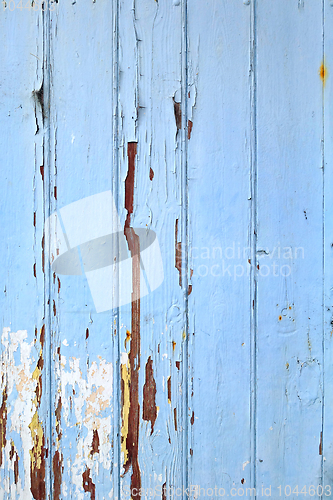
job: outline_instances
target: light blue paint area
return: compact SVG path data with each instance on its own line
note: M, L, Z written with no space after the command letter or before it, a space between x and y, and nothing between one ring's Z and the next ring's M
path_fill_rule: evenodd
M2 371L0 408L8 387L7 441L0 470L0 498L33 498L30 483L31 422L36 410L36 368L40 355L39 337L42 324L46 323L42 399L37 411L46 435L46 491L57 497L56 482L61 477L60 498L125 499L134 466L125 471L126 414L124 368L133 345L132 260L123 230L127 217L149 252L141 257L140 350L138 385L138 461L142 489L179 488L195 485L209 496L208 489L223 488L232 497L230 489L271 488L272 498L279 498L278 485L301 488L332 486L332 299L331 135L331 85L330 70L332 5L311 0L221 1L138 0L134 3L83 0L62 4L60 0L51 14L5 8L0 17L1 62L0 67L0 152L2 171L0 206L2 224L0 285L1 327L5 328L0 345ZM133 213L129 213L125 182L129 171L128 142L136 142ZM57 243L46 235L42 249L45 220L58 213ZM324 88L318 73L324 53L328 74ZM115 253L111 234L119 234L125 253ZM44 78L44 124L37 93ZM114 275L111 259L127 263ZM19 481L15 485L15 452L19 457ZM108 193L106 205L94 203L102 194ZM55 256L50 269L47 253ZM59 466L52 463L58 452Z

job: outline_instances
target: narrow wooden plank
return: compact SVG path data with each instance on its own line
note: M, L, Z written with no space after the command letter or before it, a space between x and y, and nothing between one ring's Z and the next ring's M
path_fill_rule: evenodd
M189 308L190 322L190 392L189 483L192 487L192 497L237 495L238 487L244 490L251 487L251 460L250 396L251 368L250 358L251 336L250 314L251 292L251 125L251 80L250 69L251 9L247 2L222 2L208 1L203 4L189 0L188 5L188 32L189 42L188 65L189 90L188 125L189 254L190 280Z
M133 498L138 498L138 490L155 492L158 498L165 498L161 488L182 487L182 476L184 423L182 415L183 387L182 372L184 364L182 356L185 319L184 296L179 276L180 259L176 260L180 246L182 222L182 176L183 172L181 139L184 135L185 122L181 123L182 68L181 64L182 30L182 11L180 2L141 0L132 3L121 1L119 22L120 44L120 75L119 102L121 119L120 150L119 212L126 237L126 244L129 255L135 254L133 229L137 235L142 228L149 235L155 233L158 244L152 245L149 255L143 245L140 253L144 271L140 269L135 257L126 279L124 269L121 275L121 289L130 286L134 301L120 308L120 338L122 389L121 440L121 463L122 469L121 498L127 498L131 491Z
M49 446L49 428L47 417L49 394L46 382L49 368L46 341L47 306L44 285L47 281L45 272L43 228L47 206L47 198L42 179L47 134L46 119L42 112L44 101L40 91L45 75L43 33L43 18L39 6L11 1L2 3L0 18L0 41L2 49L0 59L0 150L2 173L0 188L0 203L2 235L1 242L1 341L0 349L1 365L0 400L0 498L45 500L49 491L47 450Z
M332 73L331 75L333 40L332 34L333 18L333 2L324 1L324 53L323 63L320 68L320 74L322 81L324 124L324 154L323 158L324 178L324 268L324 341L324 410L322 443L323 477L322 485L324 490L324 496L332 495L333 488L333 479L332 470L333 452L332 448L333 440L333 420L332 413L333 391L333 374L332 370L333 362L332 354L333 326L333 312L332 289L333 277L332 254L333 250L332 227L333 223L331 201L333 189L333 179L331 168L333 158L332 111L331 107L332 95Z
M322 3L314 1L295 2L271 0L257 3L256 29L257 33L257 116L258 172L257 227L258 291L257 314L258 318L257 349L257 489L271 488L272 497L278 497L280 484L282 497L297 498L297 492L312 485L316 488L321 480L322 390L323 359L322 350L322 281L323 277L322 260L322 202L323 198L322 165L322 83L318 73L322 60Z
M51 259L53 275L51 301L53 311L52 332L52 359L54 370L52 381L53 400L51 410L53 426L52 470L53 484L53 498L101 499L114 497L114 469L116 462L114 437L113 392L114 360L112 303L108 308L100 310L104 297L112 297L112 291L99 275L100 269L108 265L112 250L110 236L114 232L116 219L111 193L113 184L113 55L113 3L85 0L57 6L51 14L51 62L52 66L51 135L52 170L51 175L52 212L51 227ZM100 288L96 293L96 281ZM54 240L54 227L57 233Z

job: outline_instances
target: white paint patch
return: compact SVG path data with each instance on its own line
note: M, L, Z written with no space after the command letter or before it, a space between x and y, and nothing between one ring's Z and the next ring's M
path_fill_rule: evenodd
M80 368L80 359L73 357L67 363L66 358L62 357L58 375L60 382L60 387L64 422L68 428L64 430L64 438L68 432L73 433L77 429L80 433L75 441L76 445L75 459L70 465L71 484L75 487L75 497L79 500L84 500L84 491L82 485L82 474L87 467L91 470L91 474L96 476L102 473L98 470L102 467L106 472L110 471L112 458L111 433L112 429L110 411L112 399L112 391L113 377L112 364L99 357L99 362L93 362L84 377ZM98 431L99 443L99 452L91 454L94 431ZM76 422L73 424L73 411ZM70 393L73 409L71 409Z
M73 447L75 460L64 459L65 474L70 474L73 488L69 491L66 481L62 481L62 493L65 498L75 490L75 499L84 500L85 494L82 485L82 474L87 466L91 471L92 477L102 473L101 468L108 474L111 468L112 451L111 436L112 393L113 375L112 364L99 357L98 361L93 361L83 377L79 359L73 357L68 359L61 354L60 359L56 356L55 365L56 379L58 383L58 393L53 405L55 409L61 396L62 409L61 420L58 424L61 428L62 442L56 441L56 446L62 453L62 446ZM3 461L1 469L6 470L5 479L0 486L0 500L6 498L32 500L30 474L30 451L33 446L30 426L37 408L34 402L36 395L37 378L32 377L40 354L40 344L34 340L27 342L28 335L27 331L10 332L10 328L3 328L1 340L2 347L0 356L1 370L3 375L0 379L0 399L5 388L8 396L7 409L7 442L3 451ZM14 472L14 461L10 459L12 437L15 442L15 448L19 457L19 476L17 485L13 482ZM98 453L92 453L92 444L94 431L98 431L99 445ZM72 435L77 432L79 439L69 442L65 441L68 434ZM57 438L56 430L53 435Z

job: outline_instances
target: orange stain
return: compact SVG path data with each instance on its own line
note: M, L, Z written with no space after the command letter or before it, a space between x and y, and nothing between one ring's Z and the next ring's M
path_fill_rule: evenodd
M323 85L325 85L328 74L328 72L327 68L324 64L324 62L323 62L320 67L319 72L320 78L322 79Z

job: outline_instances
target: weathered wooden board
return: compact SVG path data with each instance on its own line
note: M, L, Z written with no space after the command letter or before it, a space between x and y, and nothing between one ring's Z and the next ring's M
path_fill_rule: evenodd
M1 54L0 64L1 260L0 499L88 499L242 497L269 496L276 498L329 497L332 486L332 264L331 85L330 70L333 8L330 1L302 0L111 0L77 0L42 3L7 0L1 4L0 28Z

